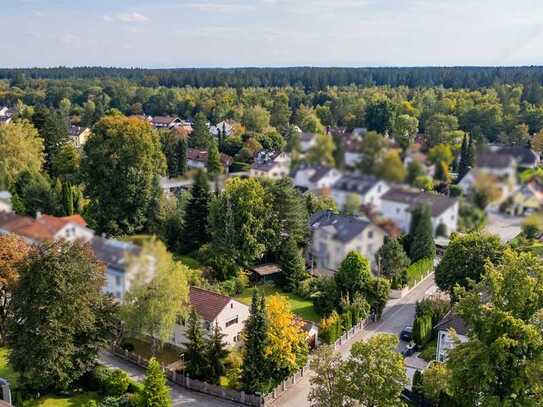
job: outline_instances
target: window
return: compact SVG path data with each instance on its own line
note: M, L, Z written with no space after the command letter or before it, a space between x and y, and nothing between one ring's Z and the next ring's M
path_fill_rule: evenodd
M238 323L238 316L234 317L236 318L233 318L230 320L226 322L225 327L227 328Z
M233 303L229 304L231 305L231 309L233 309Z
M371 231L368 231L368 239L372 239L373 237L373 231L369 230Z
M119 276L115 276L115 282L117 286L120 286L121 284L121 277Z
M207 321L205 321L204 326L207 331L209 331L211 328L211 322Z

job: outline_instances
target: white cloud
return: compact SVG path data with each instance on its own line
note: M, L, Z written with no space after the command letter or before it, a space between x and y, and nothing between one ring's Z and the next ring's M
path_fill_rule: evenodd
M147 23L151 21L148 17L136 12L130 13L119 13L111 15L106 15L103 17L104 21L109 22L137 23Z

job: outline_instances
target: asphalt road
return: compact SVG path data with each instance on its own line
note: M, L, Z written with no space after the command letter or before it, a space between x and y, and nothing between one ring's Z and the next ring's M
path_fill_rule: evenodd
M487 224L485 228L488 233L498 235L504 244L505 243L510 241L514 238L521 232L521 225L524 218L520 217L511 216L496 212L488 212L487 217Z
M345 342L338 350L344 357L349 354L352 344L357 341L366 340L379 333L391 333L398 336L400 332L405 326L411 325L414 319L416 302L421 299L435 293L436 289L433 274L431 274L405 297L401 299L389 303L385 309L383 316L381 320L368 326L365 330L360 332L352 338ZM310 406L307 399L310 389L309 374L297 384L289 389L276 401L274 405L279 406L289 406L293 407ZM416 358L406 358L406 366L420 367ZM401 351L407 344L401 342L397 350ZM408 374L414 370L408 367Z
M239 407L239 404L220 399L200 393L191 391L170 382L168 382L172 390L173 406L194 407ZM145 372L142 368L115 356L107 352L100 353L99 362L113 368L117 368L123 370L132 378L139 381L143 380Z

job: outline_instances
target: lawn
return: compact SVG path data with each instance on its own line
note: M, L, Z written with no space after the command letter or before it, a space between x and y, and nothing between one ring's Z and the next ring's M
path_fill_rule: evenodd
M429 342L421 352L420 351L419 357L427 362L431 362L431 361L435 360L437 344L437 340L433 338L433 340Z
M274 285L269 283L256 286L265 297L275 294L281 294L287 298L293 313L306 320L312 321L316 323L320 321L321 317L314 309L312 301L304 299L296 294L285 292L281 290ZM235 299L245 304L250 305L252 297L253 288L247 288L239 295L235 297Z
M196 259L192 257L184 255L180 255L174 254L174 260L179 261L187 266L192 269L197 270L202 269L203 265Z
M96 393L90 392L85 392L70 397L54 396L45 396L39 399L33 401L25 402L23 407L84 407L88 406L91 401L94 400L98 402L100 398Z
M9 365L8 360L8 349L4 347L5 348L0 348L0 377L6 379L12 388L16 387L17 383L17 375Z

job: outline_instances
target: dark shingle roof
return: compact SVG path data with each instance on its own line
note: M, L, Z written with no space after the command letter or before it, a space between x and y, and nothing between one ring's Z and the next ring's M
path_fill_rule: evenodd
M314 133L302 132L300 136L300 141L307 142L311 141L312 139L316 137L316 134Z
M478 155L476 159L476 167L490 168L499 169L504 169L511 166L513 163L513 157L508 154L496 152L485 152Z
M524 166L532 166L536 164L538 160L537 154L532 150L526 147L514 146L507 146L505 147L501 147L497 153L512 156L516 160L519 165Z
M91 239L90 243L93 249L96 258L106 264L110 268L120 271L124 271L124 264L126 254L139 255L141 252L141 248L131 243L118 241L113 239L107 239L99 236L95 236Z
M450 328L454 329L457 334L460 335L466 336L468 332L468 329L464 322L462 318L455 314L450 310L441 320L435 327L436 330L448 331Z
M408 204L410 209L412 210L424 204L429 205L432 217L440 216L443 212L452 206L458 201L454 198L450 198L439 194L411 190L404 188L392 188L383 195L380 199Z
M211 291L196 287L191 286L189 295L190 303L194 310L205 320L210 322L214 320L231 300L231 298Z
M344 243L348 243L366 229L372 223L368 220L360 217L343 215L338 215L330 211L322 211L314 214L310 220L310 225L312 230L316 230L323 227L332 226L335 230L333 238Z
M372 176L356 175L343 175L340 179L335 182L332 188L338 190L363 194L367 193L370 189L374 187L379 181L376 177Z

